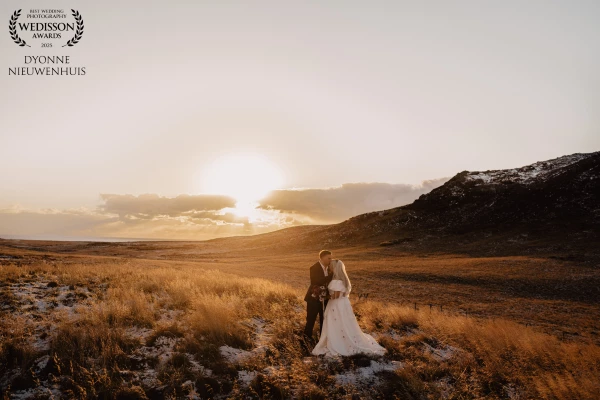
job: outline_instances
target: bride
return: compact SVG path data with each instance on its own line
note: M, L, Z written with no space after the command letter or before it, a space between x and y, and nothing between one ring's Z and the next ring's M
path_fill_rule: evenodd
M340 355L345 356L361 353L383 355L387 350L378 344L372 336L362 332L354 314L349 298L351 285L342 260L332 260L333 277L328 287L331 296L325 309L323 327L319 341L312 352L314 356L324 354L330 356Z

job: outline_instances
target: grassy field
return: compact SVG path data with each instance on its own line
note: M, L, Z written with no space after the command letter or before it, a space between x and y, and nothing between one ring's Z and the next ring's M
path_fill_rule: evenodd
M385 248L336 250L334 255L345 261L354 287L353 306L363 329L376 337L389 351L382 357L358 356L331 360L307 356L298 342L305 315L302 296L307 284L307 269L315 260L313 252L278 253L271 248L253 247L230 250L221 243L122 243L104 244L4 241L0 245L1 316L0 341L0 389L5 398L154 398L335 398L464 399L468 398L557 399L595 399L600 390L598 273L594 267L556 259L521 257L478 258L447 254L401 254Z

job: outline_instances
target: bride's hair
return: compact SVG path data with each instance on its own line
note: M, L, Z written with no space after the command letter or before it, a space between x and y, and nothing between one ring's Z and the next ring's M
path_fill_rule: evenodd
M333 278L331 279L336 279L341 280L344 284L346 288L346 293L349 294L351 290L351 283L347 274L344 263L340 260L333 260L334 265L333 266Z

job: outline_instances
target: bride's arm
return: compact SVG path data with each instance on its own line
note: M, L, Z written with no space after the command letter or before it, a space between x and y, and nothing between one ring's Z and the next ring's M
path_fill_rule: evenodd
M330 298L333 299L337 299L344 296L345 292L345 288L341 280L337 279L336 280L332 280L332 281L329 285L329 290L331 295Z

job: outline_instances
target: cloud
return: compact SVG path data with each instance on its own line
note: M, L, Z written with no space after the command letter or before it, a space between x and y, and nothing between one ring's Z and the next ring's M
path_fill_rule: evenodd
M249 223L247 218L228 213L221 214L208 212L198 215L193 214L176 216L159 215L152 218L121 217L95 209L59 210L51 209L34 210L18 207L0 209L0 237L8 238L13 237L25 237L42 239L69 240L85 240L85 238L136 238L186 240L202 240L225 236L240 235L269 232L280 228L277 223L260 226Z
M235 199L226 196L214 195L180 195L172 198L159 196L155 194L144 194L139 196L112 194L101 194L102 204L94 209L85 208L73 209L29 209L18 206L0 209L0 236L8 237L12 236L45 238L104 237L170 239L183 239L198 240L224 236L260 233L281 228L272 226L264 227L252 227L247 217L240 217L227 210L235 207Z
M143 194L138 196L113 194L101 194L100 197L105 203L98 208L107 213L117 214L122 219L129 217L133 217L139 219L151 219L158 216L164 216L175 217L180 216L186 213L195 212L217 211L222 209L235 207L236 200L228 196L216 195L182 195L172 198L158 196L157 194Z
M16 206L10 208L0 209L0 235L28 236L43 235L67 236L79 234L87 231L91 231L108 223L118 221L117 217L97 213L95 210L83 209L61 210L51 209L32 210Z
M378 183L348 183L338 187L322 189L281 190L273 191L260 201L260 208L284 213L304 215L314 221L324 223L339 222L353 216L368 212L398 207L412 202L422 194L426 193L446 182L450 178L442 178L431 180L427 180L418 185Z
M222 213L208 212L193 212L191 213L185 213L184 215L189 218L193 221L203 221L208 220L218 222L216 221L220 221L226 223L237 223L248 224L249 222L248 217L239 216L233 213L229 212Z
M319 223L334 223L362 213L395 207L412 202L419 196L444 183L447 178L425 181L420 185L373 183L354 183L326 189L284 190L274 191L261 201L259 207L251 212L252 218L235 214L235 200L227 196L211 195L182 195L170 198L152 194L134 195L101 194L102 203L97 208L57 209L44 209L34 210L16 206L0 209L0 237L22 237L70 240L101 237L114 238L137 238L183 240L202 240L226 236L255 234L264 233L292 226Z

